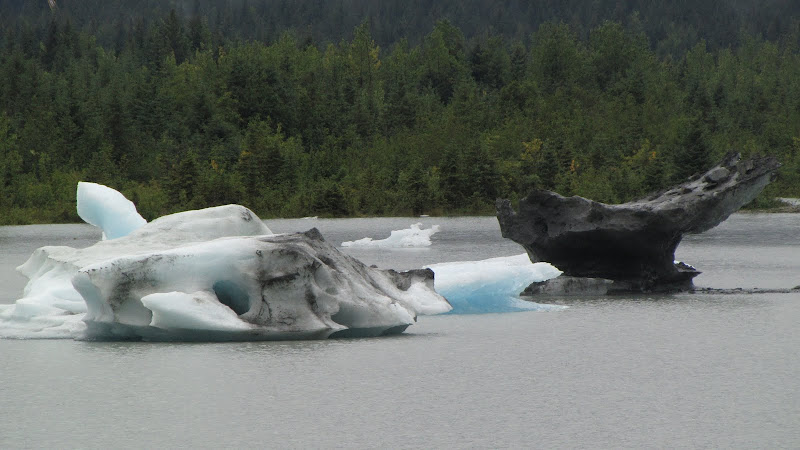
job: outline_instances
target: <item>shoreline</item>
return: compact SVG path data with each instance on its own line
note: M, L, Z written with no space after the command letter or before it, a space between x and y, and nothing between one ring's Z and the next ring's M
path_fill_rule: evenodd
M78 224L85 222L73 211L68 211L60 209L49 211L44 211L33 208L12 208L0 214L0 226L10 226L56 224ZM452 212L432 211L426 214L416 215L353 215L343 216L309 215L294 217L280 217L261 212L258 216L265 220L288 219L286 220L315 218L324 219L350 219L402 217L407 218L441 218L464 217L488 217L496 215L493 209L488 208L484 211L464 212ZM768 213L800 213L800 198L788 198L776 197L769 207L744 207L738 210L737 213L749 214ZM174 214L182 211L173 211L162 215Z
M386 215L328 216L281 217L273 216L262 217L262 221L275 220L318 220L322 219L326 220L335 219L339 220L356 219L389 218L426 219L449 218L474 217L495 217L494 214L425 214L421 215ZM788 206L779 207L742 209L733 214L796 214L800 213L800 207ZM0 227L11 226L46 225L54 225L85 224L85 222L80 220L70 221L29 221L22 223L4 223L0 218Z

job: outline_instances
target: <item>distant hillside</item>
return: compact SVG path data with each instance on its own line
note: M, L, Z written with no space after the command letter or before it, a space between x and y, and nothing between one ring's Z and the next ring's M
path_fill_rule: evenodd
M126 193L147 219L181 210L230 203L247 205L263 217L491 213L496 197L519 199L536 187L612 203L630 200L704 170L732 149L748 154L769 153L782 161L781 176L756 202L768 207L771 197L800 197L800 26L797 1L682 1L444 1L440 2L328 0L130 1L57 0L52 11L47 1L0 1L0 224L75 221L75 186L78 180L100 182Z
M60 18L68 18L75 27L95 35L102 45L109 47L125 32L131 32L139 24L145 25L166 16L172 8L184 19L203 18L216 41L244 39L273 42L286 30L295 30L298 35L319 44L351 38L353 29L366 19L377 43L385 48L405 38L412 44L419 43L439 19L446 19L461 30L467 40L500 34L508 39L526 39L544 22L559 21L568 24L582 37L587 37L590 30L609 20L645 31L652 48L662 54L679 55L703 38L712 49L739 45L742 34L754 34L773 41L797 28L800 15L800 0L685 0L673 1L651 0L503 0L224 0L55 0ZM5 0L0 3L0 21L5 29L26 23L42 33L52 14L47 0Z

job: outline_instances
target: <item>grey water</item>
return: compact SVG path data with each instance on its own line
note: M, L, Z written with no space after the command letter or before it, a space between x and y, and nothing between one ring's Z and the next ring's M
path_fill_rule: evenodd
M800 440L800 293L732 295L692 294L572 299L565 310L541 312L425 317L400 336L373 339L215 344L0 340L0 448L692 448L799 448ZM704 271L695 282L703 287L786 288L800 285L800 214L737 214L712 231L685 238L675 257ZM267 220L274 232L301 231L315 226L333 243L365 237L382 238L415 222L442 226L431 247L422 249L344 249L368 264L403 269L454 260L476 260L522 253L521 247L502 239L494 218L394 218L330 220ZM99 231L84 225L0 227L0 304L20 298L26 280L12 270L42 245L88 246L100 237Z

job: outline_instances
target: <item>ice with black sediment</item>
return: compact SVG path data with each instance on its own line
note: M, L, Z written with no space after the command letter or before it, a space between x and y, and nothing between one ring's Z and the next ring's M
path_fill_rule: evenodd
M81 183L78 199L81 216L102 227L107 238L81 250L59 245L39 248L18 270L30 280L21 299L14 304L0 306L0 338L58 338L188 340L233 340L321 338L339 335L371 336L399 332L415 322L417 315L450 311L449 303L433 289L433 272L424 270L401 273L370 268L325 242L318 230L276 236L251 210L239 205L229 205L164 216L144 225L123 196L113 194L104 186ZM128 212L115 221L103 215ZM132 230L120 236L126 227Z

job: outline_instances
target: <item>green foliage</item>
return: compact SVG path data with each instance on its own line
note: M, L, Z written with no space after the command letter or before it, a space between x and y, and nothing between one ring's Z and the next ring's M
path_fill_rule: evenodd
M349 25L349 33L330 42L317 40L317 30L289 32L254 25L266 16L260 6L221 6L214 15L205 14L210 3L199 1L192 11L166 10L153 2L153 21L113 18L92 28L75 22L63 11L18 22L0 20L0 223L74 221L74 186L80 179L102 183L122 190L148 219L179 210L234 203L245 204L264 217L410 214L491 213L496 196L519 199L536 187L608 202L625 202L706 169L728 151L775 154L782 160L781 176L757 203L769 206L769 196L800 196L800 41L794 27L774 36L736 29L724 46L714 34L701 33L686 24L663 23L660 35L649 27L657 16L651 10L610 18L599 13L585 25L578 18L551 14L520 35L484 27L480 32L458 20L430 20L425 32L387 40L391 28L383 19L358 20ZM497 4L498 14L517 7ZM461 9L480 9L484 3L476 2Z
M170 203L170 199L167 195L166 190L155 180L145 184L135 184L123 190L123 194L134 202L140 215L149 221L171 212Z

